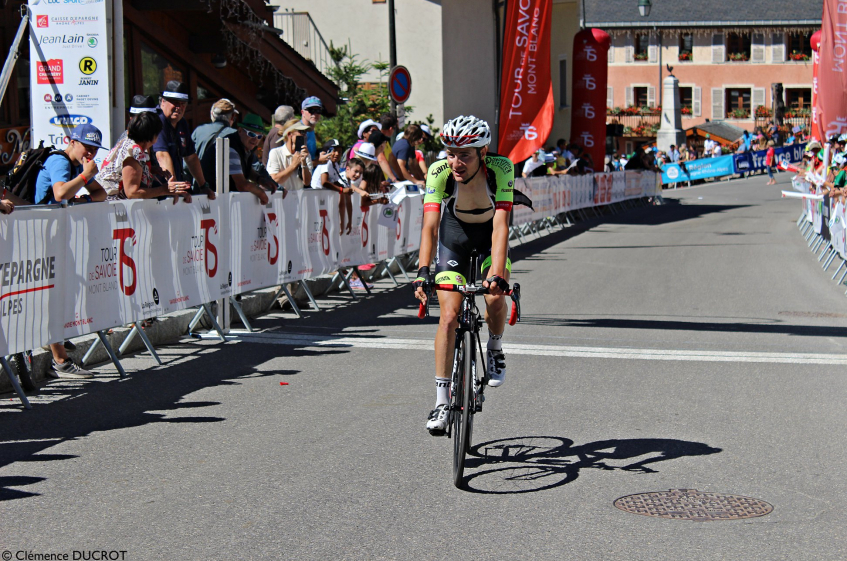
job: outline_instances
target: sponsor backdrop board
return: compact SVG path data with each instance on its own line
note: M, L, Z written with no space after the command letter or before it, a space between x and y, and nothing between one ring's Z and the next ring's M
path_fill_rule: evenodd
M103 0L28 0L32 18L30 29L30 78L33 146L37 146L39 141L62 148L67 144L69 131L75 126L86 123L95 125L103 134L102 145L109 149L112 144L110 125L111 105L108 60L107 2ZM102 149L95 159L100 165L107 151Z

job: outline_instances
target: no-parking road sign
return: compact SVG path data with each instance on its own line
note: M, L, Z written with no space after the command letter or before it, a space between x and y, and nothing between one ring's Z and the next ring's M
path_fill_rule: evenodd
M389 93L394 102L400 104L405 103L408 99L411 93L411 77L407 68L403 66L395 66L391 71L389 78Z

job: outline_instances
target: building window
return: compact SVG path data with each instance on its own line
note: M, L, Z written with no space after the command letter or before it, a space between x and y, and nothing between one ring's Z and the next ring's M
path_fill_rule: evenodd
M689 34L679 34L679 50L678 61L689 61L693 60L693 35Z
M802 33L788 33L788 55L789 60L800 61L806 61L811 60L812 56L811 39L812 32Z
M633 87L634 105L637 107L648 107L648 87Z
M809 110L811 107L811 88L786 88L785 91L786 107L792 110Z
M163 91L168 81L175 80L182 82L186 81L184 71L165 58L142 41L141 46L141 66L143 82L143 94L157 96Z
M726 41L727 57L729 61L746 61L750 60L751 50L751 35L748 33L728 33Z
M738 119L746 119L750 117L751 105L751 88L726 88L725 98L726 100L726 114L727 118Z
M567 100L567 63L566 58L562 57L559 61L559 101L559 107L560 109L568 107Z
M649 58L649 46L650 42L648 34L636 34L634 44L634 59L637 61L647 61Z
M691 117L693 114L693 87L679 87L680 103L681 112L684 117Z

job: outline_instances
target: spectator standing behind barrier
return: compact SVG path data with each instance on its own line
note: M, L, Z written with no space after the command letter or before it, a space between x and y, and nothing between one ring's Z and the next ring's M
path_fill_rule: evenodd
M397 160L400 170L402 179L413 182L421 187L425 184L424 177L421 173L415 155L415 146L419 144L423 141L423 132L418 125L412 124L405 129L403 138L397 140L392 150Z
M137 115L131 120L125 134L121 136L116 145L110 150L96 179L110 193L109 200L146 199L169 196L174 196L174 204L182 197L187 203L191 203L190 183L169 178L167 185L155 186L149 165L150 157L148 151L155 143L162 130L162 123L156 114L146 112Z
M372 130L369 135L366 135L368 142L374 146L377 161L383 171L383 178L394 184L399 181L399 175L395 175L388 162L388 159L385 154L384 145L388 143L387 137L379 130Z
M668 156L671 163L679 163L681 156L680 152L675 145L671 145L670 150Z
M711 140L710 136L707 132L703 145L703 153L705 157L712 157L715 144L715 141Z
M106 201L106 193L102 187L94 178L98 171L94 158L101 147L102 134L97 128L89 124L76 126L69 134L69 144L62 154L53 154L47 158L36 179L36 201L42 201L46 204L72 199L84 186L91 193L82 197L88 201ZM53 357L47 376L54 378L77 379L92 378L94 374L74 363L68 356L63 343L55 343L48 345Z
M358 187L358 192L364 197L387 192L390 183L384 179L377 157L379 153L378 148L370 143L363 143L355 153L356 157L362 161L364 165L362 180ZM366 204L363 197L363 206L368 206L373 203Z
M357 151L362 144L366 143L371 132L375 130L380 130L381 125L372 119L367 119L360 123L357 132L358 140L351 148L349 152L348 159L352 159L356 158L355 152Z
M198 157L195 152L195 146L191 136L188 124L183 117L190 98L187 84L173 80L167 83L165 89L160 96L160 106L158 114L162 124L162 131L153 147L153 151L162 170L169 173L177 182L187 181L183 168L183 161L187 166L198 187L197 194L207 194L211 189L204 174Z
M523 178L531 177L535 170L545 165L543 151L539 149L534 152L529 159L524 162L522 174Z
M772 185L776 184L776 182L773 173L773 169L775 157L775 149L774 147L775 143L772 139L767 142L767 151L765 157L765 164L769 178L769 180L765 185Z
M213 105L210 111L211 122L200 125L192 132L192 141L195 145L197 154L200 160L204 176L208 181L212 192L209 196L210 200L215 198L216 178L215 146L216 140L236 131L233 127L235 116L238 112L233 102L223 97Z
M386 174L386 178L393 178L392 183L402 179L402 177L397 159L390 143L395 134L397 125L397 117L389 113L385 113L380 117L381 132L385 136L387 141L383 146L383 152L391 172Z
M240 191L253 193L259 200L262 205L267 204L268 199L265 188L272 194L277 190L277 186L257 157L256 150L264 137L265 129L259 116L249 112L238 126L237 131L226 136L230 141L230 176L231 188Z
M347 209L348 197L344 196L352 193L352 189L344 185L337 163L339 161L343 148L335 138L326 142L323 147L323 151L327 156L328 160L326 164L318 165L315 169L312 178L311 186L315 189L326 189L337 192L341 195L339 199L340 233L343 234L347 223Z
M287 127L286 123L294 117L294 111L293 107L286 105L279 105L274 112L272 126L264 140L261 161L267 168L270 152L279 146L283 141L282 135Z
M428 169L423 151L416 148L415 151L415 155L418 167L421 171L421 177L425 180ZM428 141L432 136L431 130L429 126L425 124L421 124L420 127L423 133L423 139L420 144L422 144Z
M321 100L318 97L312 96L306 98L301 104L301 120L303 124L309 127L306 137L306 145L312 161L317 165L325 164L328 160L327 155L318 153L317 140L314 129L323 112L323 108Z
M312 175L309 167L310 157L305 144L305 133L309 128L298 119L292 119L285 123L286 127L280 138L284 143L280 146L273 149L269 155L267 170L274 181L288 191L301 189L311 184ZM296 147L298 141L301 142L301 149L297 152Z

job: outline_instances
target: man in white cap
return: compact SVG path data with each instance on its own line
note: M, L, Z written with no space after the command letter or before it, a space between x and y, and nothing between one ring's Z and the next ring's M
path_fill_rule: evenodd
M163 126L162 131L152 148L161 169L167 171L177 181L187 181L183 169L183 160L188 167L198 186L206 186L206 181L200 161L195 151L195 147L188 124L184 117L185 111L190 100L188 85L179 81L173 80L167 83L165 89L160 95L160 106L158 112Z

